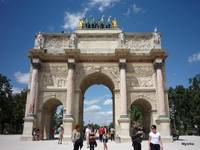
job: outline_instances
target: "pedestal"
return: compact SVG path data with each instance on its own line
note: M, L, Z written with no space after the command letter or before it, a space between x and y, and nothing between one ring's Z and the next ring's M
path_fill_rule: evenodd
M21 137L21 140L30 141L32 140L32 133L34 121L34 118L35 120L34 116L26 116L24 119L24 126L23 133Z
M121 142L130 142L131 140L129 132L130 133L129 131L130 125L129 126L130 122L130 118L129 120L128 116L120 116L120 119L118 121L120 125L120 132L118 133L120 133L119 137L120 137Z
M160 118L157 120L157 122L159 125L159 131L161 135L162 141L165 142L171 142L172 141L172 137L170 135L170 120L168 116L162 116L164 115L158 117Z
M64 134L64 138L63 136L64 140L65 141L70 141L71 139L72 132L73 128L74 118L73 120L72 116L66 116L68 117L64 117L63 120Z

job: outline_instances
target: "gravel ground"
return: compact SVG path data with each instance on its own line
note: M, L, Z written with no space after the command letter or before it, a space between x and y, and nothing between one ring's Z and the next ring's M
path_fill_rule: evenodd
M20 139L20 135L0 135L0 150L70 150L74 149L71 147L73 147L71 142L69 142L61 144L57 144L57 142L56 140L50 141L21 141ZM200 136L180 136L180 140L170 143L164 143L164 150L200 150ZM109 141L108 144L108 150L133 150L131 143L117 143ZM142 150L148 150L147 143L147 141L143 141L142 144ZM103 144L98 142L97 144L98 144L97 148L94 149L96 150L103 150ZM86 142L84 142L84 146L83 146L82 150L87 150L86 146Z

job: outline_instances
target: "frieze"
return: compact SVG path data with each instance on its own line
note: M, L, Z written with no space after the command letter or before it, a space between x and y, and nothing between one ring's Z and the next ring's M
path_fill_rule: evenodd
M47 38L45 39L44 48L54 49L58 49L63 48L63 49L69 47L69 40L66 39L66 37L50 37L52 38Z
M63 64L57 63L43 63L42 66L41 72L50 72L54 74L63 73L67 73L68 69L67 63Z
M153 39L143 40L139 40L131 39L133 40L129 39L131 40L126 40L125 45L126 48L133 50L150 50L154 48L155 46L153 45L155 45L153 41Z
M141 65L143 64L139 65L128 64L127 67L127 73L130 74L135 74L137 76L144 76L142 77L147 76L145 77L149 76L152 76L155 71L154 72L153 65Z

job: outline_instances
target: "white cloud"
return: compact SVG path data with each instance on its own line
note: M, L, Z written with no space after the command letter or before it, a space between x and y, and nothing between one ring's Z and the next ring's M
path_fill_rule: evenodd
M104 101L104 105L112 105L112 99L108 99Z
M89 113L84 114L84 120L86 124L90 122L99 124L100 125L109 125L113 120L112 111L97 111L99 112L95 111L97 112Z
M102 100L98 99L93 99L95 100L85 100L84 103L86 105L94 105L100 102Z
M195 53L188 57L188 62L191 63L195 62L200 61L200 52L196 53Z
M23 89L15 87L13 87L12 90L12 94L16 94L20 93Z
M98 7L98 9L101 13L102 12L108 7L111 7L115 5L117 3L121 1L119 0L89 0L89 6L92 7Z
M17 72L15 72L14 75L16 79L17 82L23 84L28 84L29 78L29 73L23 73L19 71Z
M139 7L135 4L134 4L130 6L124 14L124 15L129 16L131 13L132 12L135 14L144 13L144 9L140 7Z
M135 4L134 3L132 7L133 9L133 13L135 14L139 14L137 13L143 12L143 9L139 7Z
M97 105L93 105L88 107L84 110L84 112L88 112L92 113L99 112L102 108L99 106Z
M79 22L79 20L85 16L88 10L86 7L82 12L74 12L76 13L65 12L64 21L63 29L64 28L66 30L72 30L76 28Z
M111 98L111 95L109 94L107 94L100 97L95 98L97 99L92 99L88 100L90 99L85 99L84 102L84 104L90 106L88 105L93 105L97 104L101 102L104 103L102 102Z

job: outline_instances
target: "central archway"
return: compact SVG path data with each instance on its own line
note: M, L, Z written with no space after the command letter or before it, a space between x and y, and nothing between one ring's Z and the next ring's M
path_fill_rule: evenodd
M103 85L109 89L111 93L112 97L111 96L112 100L112 112L113 118L112 122L114 126L115 118L115 114L114 116L115 112L114 99L113 93L114 89L114 84L111 78L107 75L101 72L94 72L96 73L92 73L86 76L82 81L80 85L80 89L82 94L81 95L83 96L80 96L79 117L80 115L79 122L81 125L83 122L84 106L84 97L86 90L90 87L94 85Z

